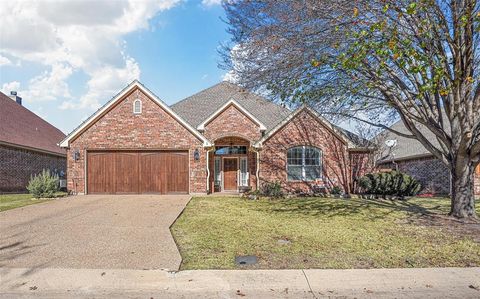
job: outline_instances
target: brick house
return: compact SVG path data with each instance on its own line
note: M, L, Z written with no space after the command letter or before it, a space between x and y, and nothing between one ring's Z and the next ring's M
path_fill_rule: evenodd
M62 132L26 108L22 106L21 98L15 95L9 97L0 92L0 193L9 192L22 192L26 190L26 187L31 176L39 173L44 169L48 169L60 175L66 173L66 151L57 145L66 136Z
M351 192L354 179L369 167L370 153L368 149L361 146L352 134L332 125L310 108L303 106L293 112L230 83L223 82L189 97L171 106L167 105L138 81L134 81L101 108L71 133L60 144L67 149L68 189L75 193L187 193L238 192L243 190L259 188L263 183L278 181L288 191L312 192L314 188L329 188L338 184L347 192Z
M382 141L382 158L377 163L379 169L397 169L402 172L406 173L417 179L421 183L422 187L421 194L445 195L450 194L450 172L448 167L430 153L418 140L404 137L389 131L385 131L382 135L382 140L394 140L395 144L392 148L388 148ZM411 134L400 120L391 126L391 128L401 133ZM475 172L475 194L480 196L480 165ZM422 126L418 126L419 130L430 140L438 145L436 138L431 132Z

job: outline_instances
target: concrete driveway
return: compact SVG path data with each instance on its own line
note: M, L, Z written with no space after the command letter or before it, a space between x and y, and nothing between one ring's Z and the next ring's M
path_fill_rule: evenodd
M90 195L71 197L11 210L0 213L0 267L17 268L74 268L119 269L161 269L178 270L181 262L181 257L169 229L189 201L190 196L186 195L165 196L155 195Z

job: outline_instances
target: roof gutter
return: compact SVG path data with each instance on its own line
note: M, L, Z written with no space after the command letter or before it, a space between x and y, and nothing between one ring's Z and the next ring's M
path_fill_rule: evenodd
M405 161L418 159L423 158L427 158L431 157L434 158L434 155L430 153L424 153L426 154L421 154L404 157L391 159L385 160L377 161L377 164L383 164L401 161Z
M40 153L52 155L62 157L66 157L67 155L66 153L64 154L59 153L41 149L31 147L17 144L10 143L2 141L0 141L0 145L3 145L15 148L27 150Z

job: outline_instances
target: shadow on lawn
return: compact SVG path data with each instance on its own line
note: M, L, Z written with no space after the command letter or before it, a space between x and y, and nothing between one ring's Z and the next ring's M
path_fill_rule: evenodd
M299 214L324 217L349 216L361 215L367 219L373 220L385 218L393 213L404 212L410 217L438 214L445 214L440 205L433 205L428 208L419 204L415 201L401 200L386 200L378 199L374 200L366 199L348 199L326 198L296 198L294 199L287 199L270 202L267 209L273 212L284 213Z

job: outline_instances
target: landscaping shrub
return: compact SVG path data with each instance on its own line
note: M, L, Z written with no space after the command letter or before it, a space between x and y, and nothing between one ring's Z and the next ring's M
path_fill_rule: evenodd
M55 193L59 191L59 177L55 174L51 174L49 170L44 170L40 174L32 176L28 184L27 189L35 198L51 198L55 196Z
M330 193L334 195L338 195L342 194L343 191L341 187L337 185L333 186L330 192Z
M277 182L270 182L264 183L261 187L261 194L264 196L275 198L283 198L285 195L282 189L280 182L276 181Z
M412 177L403 173L395 171L390 172L376 173L370 173L364 176L359 179L359 185L363 191L364 194L378 195L383 197L390 196L394 196L402 198L406 196L416 196L421 189L420 183Z

